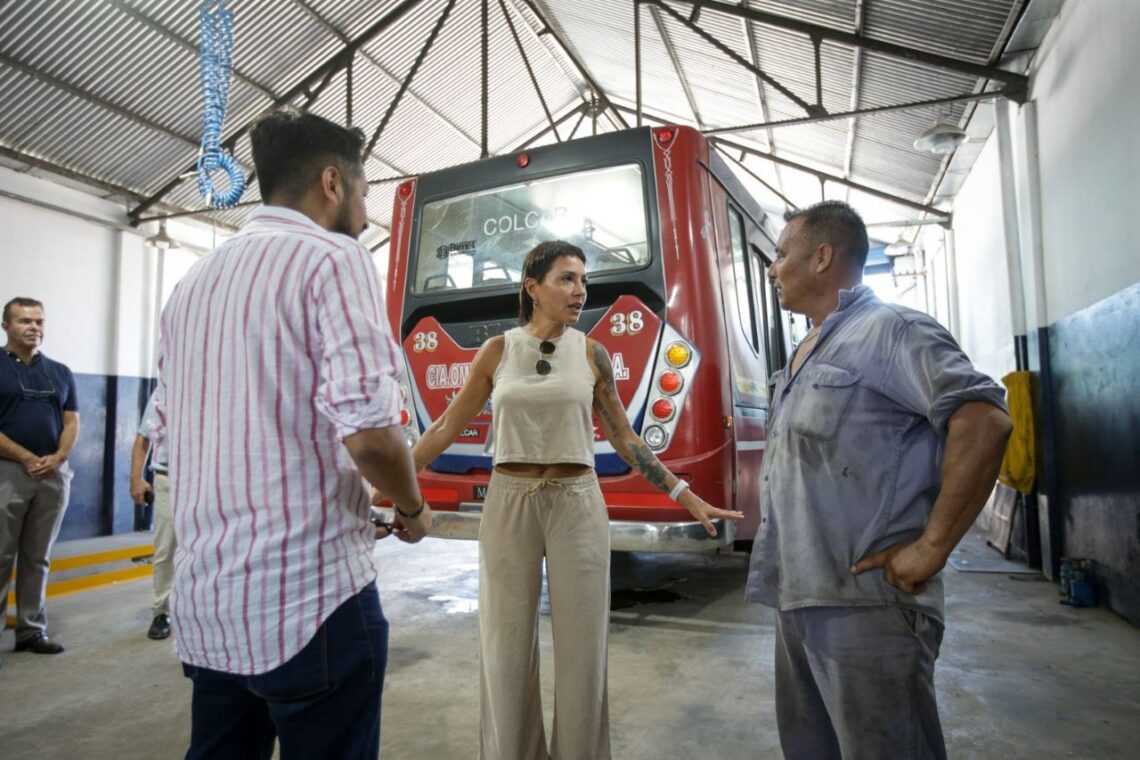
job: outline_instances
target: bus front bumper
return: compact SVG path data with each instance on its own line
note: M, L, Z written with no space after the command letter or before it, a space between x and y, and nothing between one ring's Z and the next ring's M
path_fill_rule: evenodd
M712 521L717 530L717 537L710 537L700 522L646 522L609 520L611 551L653 552L658 553L681 552L698 552L733 546L736 524L719 519ZM477 540L481 516L481 504L467 509L462 504L459 511L432 511L433 526L430 537L469 540ZM391 522L395 516L392 508L373 508L373 512L386 522Z

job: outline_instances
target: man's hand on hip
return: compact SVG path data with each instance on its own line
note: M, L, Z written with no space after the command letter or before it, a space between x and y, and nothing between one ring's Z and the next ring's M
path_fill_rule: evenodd
M897 545L860 559L852 568L853 574L857 575L876 568L883 568L885 581L907 594L914 595L922 593L925 589L927 581L944 567L947 557L943 551L930 545L924 539L920 538L912 543Z

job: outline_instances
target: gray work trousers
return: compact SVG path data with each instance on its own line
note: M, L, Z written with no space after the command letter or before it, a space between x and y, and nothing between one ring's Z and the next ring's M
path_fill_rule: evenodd
M0 458L0 620L6 620L8 593L13 565L16 569L16 592L17 610L15 635L18 642L33 639L46 632L47 624L45 602L51 550L59 531L68 501L72 472L65 462L54 474L40 480L30 477L21 463Z
M595 474L547 480L514 477L493 472L480 524L479 626L481 659L479 759L484 760L606 760L611 757L607 689L607 653L609 610L609 525L606 507ZM549 751L545 740L540 688L538 624L543 558L546 563L551 612L555 674L553 731Z
M174 568L173 562L176 545L172 519L169 477L164 473L156 472L154 476L153 529L154 552L153 559L153 592L152 615L168 614L168 602L173 582Z
M896 606L877 607L810 607L777 612L775 663L777 718L781 747L787 760L891 760L931 759L944 760L946 753L936 702L933 675L943 633L942 623L921 613Z

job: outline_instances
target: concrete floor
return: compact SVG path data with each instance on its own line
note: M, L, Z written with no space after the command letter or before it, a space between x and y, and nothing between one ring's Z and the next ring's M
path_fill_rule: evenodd
M1105 609L1075 610L1058 605L1056 586L1032 575L963 573L947 568L949 623L936 680L951 758L1132 758L1140 743L1140 633ZM614 757L623 760L779 758L774 718L771 611L743 602L746 555L716 556L615 555L610 660L610 698ZM0 638L0 757L10 760L180 758L187 744L190 689L168 643L147 640L149 579L53 599L49 606L52 631L69 649L54 658L13 652L11 631ZM473 758L477 721L477 545L429 539L414 547L387 540L378 545L381 596L393 629L383 717L382 756L387 760ZM554 673L547 666L542 679L549 727ZM551 663L549 618L543 618L543 665Z

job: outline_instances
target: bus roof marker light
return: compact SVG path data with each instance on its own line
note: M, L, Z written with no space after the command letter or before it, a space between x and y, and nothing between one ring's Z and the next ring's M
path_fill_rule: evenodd
M687 365L691 358L691 351L688 346L683 343L678 341L670 344L666 350L665 355L666 362L673 368L681 368Z
M410 424L411 420L411 415L407 409L402 409L400 415L400 422L401 426L406 427Z
M662 127L654 130L654 133L657 140L661 145L666 145L673 140L675 133L674 127Z
M670 399L660 398L652 404L651 411L653 417L663 422L668 421L674 416L675 410L675 405Z
M520 169L525 168L529 165L530 161L530 156L526 153L522 153L517 156L516 163Z
M401 198L405 199L409 197L412 191L413 184L410 180L401 184L398 188L398 194Z

